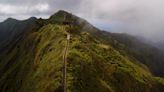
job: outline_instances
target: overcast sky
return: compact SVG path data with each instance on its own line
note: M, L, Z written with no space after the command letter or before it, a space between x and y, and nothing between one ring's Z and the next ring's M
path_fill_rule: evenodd
M133 34L138 35L144 36L151 39L161 41L159 40L164 41L164 10L164 0L0 0L0 21L2 21L9 17L11 17L19 19L26 19L32 16L38 17L47 18L52 14L61 9L64 10L68 11L86 19L93 24L102 29L108 30L114 32L125 32Z

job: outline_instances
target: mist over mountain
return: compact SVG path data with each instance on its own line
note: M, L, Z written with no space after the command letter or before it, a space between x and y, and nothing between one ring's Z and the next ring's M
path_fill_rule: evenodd
M163 69L164 61L164 52L155 47L137 39L137 38L128 34L111 33L109 32L103 31L97 28L84 19L68 12L61 10L51 15L49 19L41 19L31 18L24 21L20 21L10 18L4 22L0 23L0 34L2 33L6 35L1 37L0 46L1 51L0 54L0 91L3 92L64 92L65 87L68 92L164 92L164 78L163 80L164 73ZM65 86L63 80L67 81Z
M163 41L159 42L161 41L154 43L153 44L158 48L164 50L164 42Z
M126 34L112 33L109 35L114 38L114 39L118 41L118 43L112 45L115 47L120 50L125 50L126 53L129 53L129 55L134 57L140 62L148 66L149 68L152 72L153 73L158 76L163 76L164 72L163 71L164 62L163 64L164 58L162 58L164 54L164 51L157 47L155 45L148 41L144 40L144 38L140 38L140 39L137 37Z
M32 16L47 18L55 12L59 10L60 9L66 10L86 19L90 22L98 27L100 27L103 29L114 32L120 32L125 33L142 36L156 43L156 42L163 41L163 37L164 33L163 29L164 17L164 10L163 12L164 5L164 1L162 0L131 0L104 0L102 3L102 0L82 0L78 1L72 0L66 1L68 0L34 0L36 1L30 0L1 0L0 3L0 20L2 21L8 18L9 17L13 17L19 19L26 19Z

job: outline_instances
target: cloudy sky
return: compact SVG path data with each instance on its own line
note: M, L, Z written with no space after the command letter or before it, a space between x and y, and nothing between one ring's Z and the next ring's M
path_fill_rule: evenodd
M9 17L11 17L19 19L26 19L32 16L38 17L47 18L52 14L61 9L65 10L77 15L86 19L93 24L102 29L103 29L114 32L125 32L146 37L157 41L164 41L164 25L164 0L0 0L0 21L2 21Z

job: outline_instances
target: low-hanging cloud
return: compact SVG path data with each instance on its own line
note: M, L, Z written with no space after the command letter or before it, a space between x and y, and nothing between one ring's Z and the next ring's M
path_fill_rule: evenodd
M164 1L162 0L102 0L83 0L81 8L83 12L84 11L85 11L88 17L93 17L88 19L96 20L95 19L102 21L107 24L109 29L115 32L124 32L131 33L131 34L143 36L150 39L151 40L162 40L164 39L163 34L164 36L164 25L163 27L164 21L164 10L163 12L164 5Z
M163 25L164 23L164 10L163 12L164 5L164 1L162 0L1 0L0 3L0 20L3 20L8 17L13 17L23 19L32 16L43 17L47 18L52 14L59 10L60 9L66 10L86 19L97 26L110 31L115 32L124 32L142 36L146 37L152 40L159 41L163 41L164 29Z

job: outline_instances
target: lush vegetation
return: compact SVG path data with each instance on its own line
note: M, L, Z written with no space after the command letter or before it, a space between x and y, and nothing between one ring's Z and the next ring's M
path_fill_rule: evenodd
M141 41L136 37L131 36L126 34L122 34L108 33L108 37L110 34L110 36L117 41L114 42L110 41L110 44L118 50L124 52L122 53L127 53L125 54L135 58L136 59L140 62L146 65L154 75L163 77L164 75L164 66L163 68L164 64L164 53L163 51L158 49L155 47L154 47L147 43L144 43L144 41Z
M3 92L61 92L62 80L63 54L64 48L66 44L66 33L70 31L71 37L69 49L67 67L67 91L70 92L164 92L164 82L162 78L154 77L145 66L133 59L129 56L116 49L110 44L106 38L99 36L103 36L99 30L94 27L90 25L85 21L77 23L78 17L74 17L69 21L76 20L77 25L73 24L68 25L62 24L62 14L69 14L67 13L62 13L60 12L51 17L50 19L45 21L41 19L37 21L38 25L36 30L30 31L24 34L21 38L14 41L10 46L6 47L5 51L0 54L0 91ZM55 22L51 21L55 20Z

